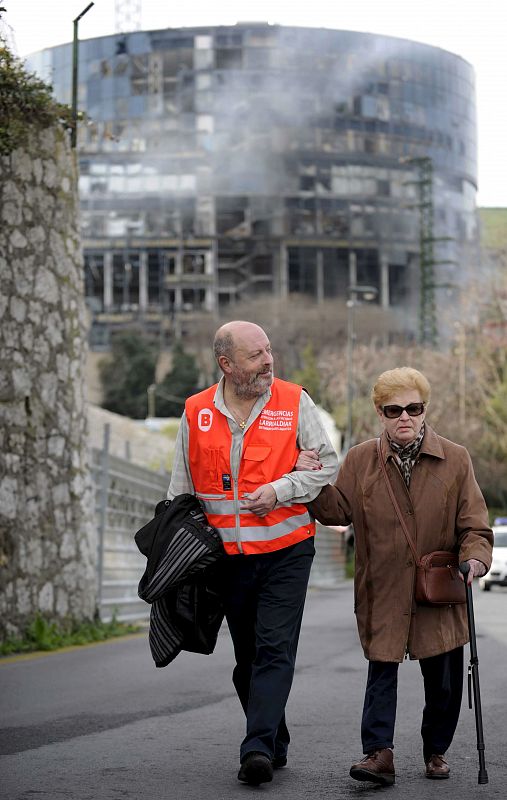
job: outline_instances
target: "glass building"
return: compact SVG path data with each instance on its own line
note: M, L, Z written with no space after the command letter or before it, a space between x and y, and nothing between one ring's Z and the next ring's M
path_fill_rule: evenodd
M111 325L132 318L156 329L170 329L173 322L265 293L289 300L292 293L303 294L317 302L334 297L347 299L350 285L367 284L378 288L377 303L403 312L407 329L416 332L422 292L434 293L436 309L458 308L461 291L475 267L477 165L474 73L471 65L452 53L410 41L365 33L245 23L236 26L169 29L113 35L79 42L79 109L87 114L79 129L80 190L87 298L94 317L92 344L106 341ZM51 82L58 100L71 102L72 44L37 52L27 60L30 67ZM433 204L433 226L422 232L433 243L428 276L421 290L421 224L429 197ZM432 164L430 193L417 158Z

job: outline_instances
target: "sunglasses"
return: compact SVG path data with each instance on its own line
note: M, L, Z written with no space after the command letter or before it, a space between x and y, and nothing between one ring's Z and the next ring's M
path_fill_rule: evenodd
M420 416L424 411L426 405L422 402L417 403L412 403L404 407L397 405L386 405L382 407L382 412L386 418L391 419L399 418L405 410L409 416L414 417Z

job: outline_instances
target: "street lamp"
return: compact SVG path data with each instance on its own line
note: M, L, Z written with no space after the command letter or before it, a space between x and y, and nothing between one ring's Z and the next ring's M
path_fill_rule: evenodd
M378 288L368 285L349 285L348 289L347 312L347 421L345 445L345 451L351 448L353 441L353 427L352 422L353 416L352 412L353 406L354 386L353 363L353 351L355 334L354 331L354 312L355 308L358 303L357 298L359 296L365 301L371 301L375 299L378 294Z
M156 384L150 384L147 388L148 410L148 418L154 418L155 416L156 386Z
M127 259L124 263L123 286L123 311L128 311L130 308L130 286L132 278L132 264Z
M78 24L80 20L90 9L95 4L91 1L86 8L73 20L73 40L72 61L73 65L72 74L72 118L71 141L71 147L75 149L77 142L77 104L78 82Z
M454 351L458 361L458 400L459 420L462 431L465 429L466 417L466 329L462 322L455 320L454 325L456 332L456 346Z

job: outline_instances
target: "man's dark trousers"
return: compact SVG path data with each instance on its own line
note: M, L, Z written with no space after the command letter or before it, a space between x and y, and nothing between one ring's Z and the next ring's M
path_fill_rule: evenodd
M315 551L313 537L291 546L266 554L226 556L222 563L222 592L226 616L234 647L236 665L233 674L233 682L246 715L246 736L241 745L240 760L251 751L264 752L269 758L286 756L290 738L285 719L285 707L293 680L297 647L310 571Z
M433 754L443 755L451 744L457 726L461 705L463 681L463 647L459 647L454 650L424 659L420 659L419 663L424 682L425 698L421 730L423 742L423 756L426 761ZM378 749L392 748L396 715L398 663L390 662L369 661L369 666L361 729L363 752L368 755Z

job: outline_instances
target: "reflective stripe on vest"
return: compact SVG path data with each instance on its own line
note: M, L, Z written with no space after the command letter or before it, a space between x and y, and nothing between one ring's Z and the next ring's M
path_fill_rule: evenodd
M294 532L302 526L308 527L313 523L305 506L298 504L289 507L293 512L297 509L303 509L302 513L294 513L290 516L272 524L266 523L267 518L272 517L273 512L263 517L259 517L242 509L239 510L241 525L241 539L247 541L261 540L268 541ZM216 520L212 524L223 531L222 537L224 541L235 541L236 514L238 505L236 500L209 500L200 494L196 493L203 506L209 521Z
M241 460L238 477L231 474L230 454L232 443L232 436L227 418L213 404L216 385L186 400L186 412L189 429L189 464L196 495L200 499L210 523L219 530L226 552L230 554L242 553L248 554L269 552L283 548L314 535L316 526L304 505L298 504L277 506L264 517L259 517L241 508L240 497L292 470L299 452L296 442L301 387L275 378L272 387L272 396L257 418L244 435Z

